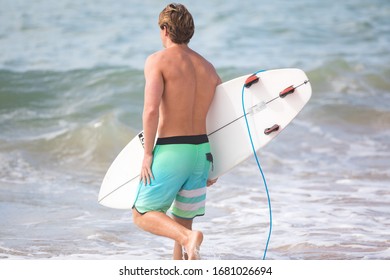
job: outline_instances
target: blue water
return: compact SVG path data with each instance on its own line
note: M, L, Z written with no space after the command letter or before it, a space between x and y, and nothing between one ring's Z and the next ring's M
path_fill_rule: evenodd
M60 259L169 259L173 242L140 231L131 223L131 212L106 208L96 203L99 187L106 170L119 151L141 128L141 117L143 102L143 68L146 57L161 48L156 17L168 1L51 1L1 0L0 15L0 258L21 259L53 258ZM273 209L273 230L267 254L267 259L390 259L390 170L389 166L390 148L390 2L385 0L309 1L230 1L215 0L211 1L183 1L195 17L196 30L190 46L211 61L224 81L262 69L301 67L309 76L313 90L311 101L289 127L274 141L258 153L268 182ZM254 160L250 159L219 179L208 191L207 215L197 219L195 227L206 233L201 255L206 259L261 259L268 234L268 209L265 191Z

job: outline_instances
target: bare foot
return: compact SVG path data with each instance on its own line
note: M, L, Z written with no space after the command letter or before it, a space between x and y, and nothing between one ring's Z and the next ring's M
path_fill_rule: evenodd
M203 239L203 233L199 231L193 231L190 236L187 244L185 247L185 252L186 252L188 256L188 260L196 260L200 259L199 251L201 243L202 243Z

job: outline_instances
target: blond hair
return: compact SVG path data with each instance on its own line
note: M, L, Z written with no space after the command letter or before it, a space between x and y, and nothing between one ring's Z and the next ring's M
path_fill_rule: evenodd
M161 29L166 28L169 36L173 43L180 44L188 44L194 33L195 28L194 23L192 16L185 6L181 4L172 3L166 6L160 14L158 23Z

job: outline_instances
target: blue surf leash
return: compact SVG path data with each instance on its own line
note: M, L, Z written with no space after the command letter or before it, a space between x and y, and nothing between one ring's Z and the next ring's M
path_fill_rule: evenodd
M264 70L260 70L249 77L246 81L242 88L242 104L243 112L250 141L253 153L259 170L262 177L265 189L267 196L269 212L269 231L267 240L263 256L263 260L265 260L270 240L272 229L272 210L270 196L266 179L260 163L260 161L257 155L255 147L253 142L251 130L248 122L246 109L245 108L245 97L244 99L245 88L249 88L252 84L256 83L260 79L255 75L261 72L266 71Z

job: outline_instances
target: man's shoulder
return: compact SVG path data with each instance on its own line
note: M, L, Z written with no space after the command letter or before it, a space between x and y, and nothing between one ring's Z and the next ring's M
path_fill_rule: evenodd
M147 57L147 60L156 60L161 59L164 55L164 50L160 50L160 51L155 52L151 54Z
M147 58L145 64L146 67L155 67L161 64L163 64L164 54L164 50L163 50L150 54Z

